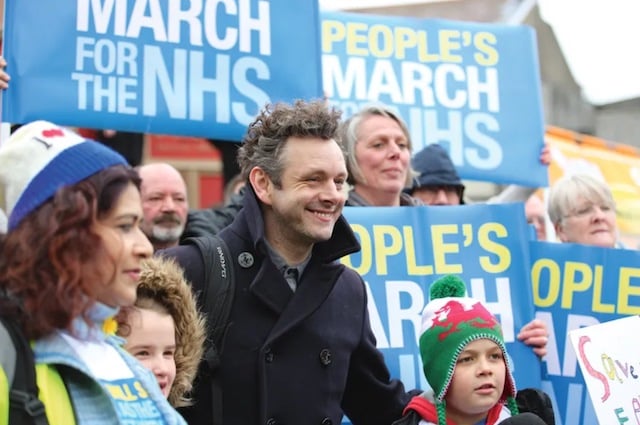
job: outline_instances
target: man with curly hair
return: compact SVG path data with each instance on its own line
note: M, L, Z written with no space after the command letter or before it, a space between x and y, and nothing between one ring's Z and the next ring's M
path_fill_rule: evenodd
M235 292L219 370L223 391L222 423L250 425L267 424L340 424L344 414L355 424L377 425L388 424L399 418L409 398L400 382L391 379L370 327L365 286L360 275L336 261L341 257L359 251L359 243L341 213L346 199L345 185L347 173L343 148L336 134L341 113L319 101L267 106L249 127L238 154L238 161L247 186L242 208L231 225L218 234L228 245L236 279ZM206 285L203 257L194 244L167 249L163 254L176 257L197 293ZM194 407L182 411L190 424L212 424L211 389L203 374L196 382Z

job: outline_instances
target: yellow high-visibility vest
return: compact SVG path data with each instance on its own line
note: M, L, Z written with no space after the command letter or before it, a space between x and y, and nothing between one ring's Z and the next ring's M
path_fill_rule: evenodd
M36 378L39 394L39 399L44 403L47 418L49 425L75 425L75 417L72 405L64 383L60 375L54 366L46 364L36 364ZM7 377L3 369L0 366L0 425L8 425L9 417L9 392L10 388Z

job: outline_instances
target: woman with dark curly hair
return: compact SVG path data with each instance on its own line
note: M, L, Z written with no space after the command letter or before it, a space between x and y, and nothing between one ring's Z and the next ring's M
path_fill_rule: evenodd
M140 284L137 290L137 298L134 306L121 309L117 317L118 327L117 334L126 339L124 348L154 373L163 393L174 407L182 407L191 405L190 392L202 356L205 339L205 320L197 308L196 301L189 284L183 276L183 270L171 259L160 257L153 257L143 262Z
M138 175L120 155L96 142L84 139L70 131L42 120L21 127L0 148L0 206L8 216L8 231L0 240L0 312L19 325L26 337L31 340L36 366L39 391L50 424L112 424L116 423L183 424L185 420L168 404L152 374L121 347L122 339L104 331L120 308L134 303L143 260L151 256L153 248L138 226L142 216ZM3 366L0 370L0 388L6 391L8 379ZM0 409L0 421L14 422L6 410ZM0 395L0 401L9 399L6 393Z

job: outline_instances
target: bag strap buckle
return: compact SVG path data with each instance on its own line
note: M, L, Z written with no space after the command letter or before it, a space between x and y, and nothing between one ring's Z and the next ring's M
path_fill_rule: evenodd
M21 406L23 411L27 412L31 417L37 417L45 414L45 407L41 400L32 394L23 391L15 390L10 390L10 402L15 404Z

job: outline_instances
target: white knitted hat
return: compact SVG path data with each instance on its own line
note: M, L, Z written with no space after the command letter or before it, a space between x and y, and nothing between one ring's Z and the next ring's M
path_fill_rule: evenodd
M106 168L115 165L127 165L126 161L121 155L98 142L86 139L67 129L45 121L35 121L19 128L0 148L0 207L8 217L8 231L10 232L18 226L24 217L48 200L62 187L75 184Z

